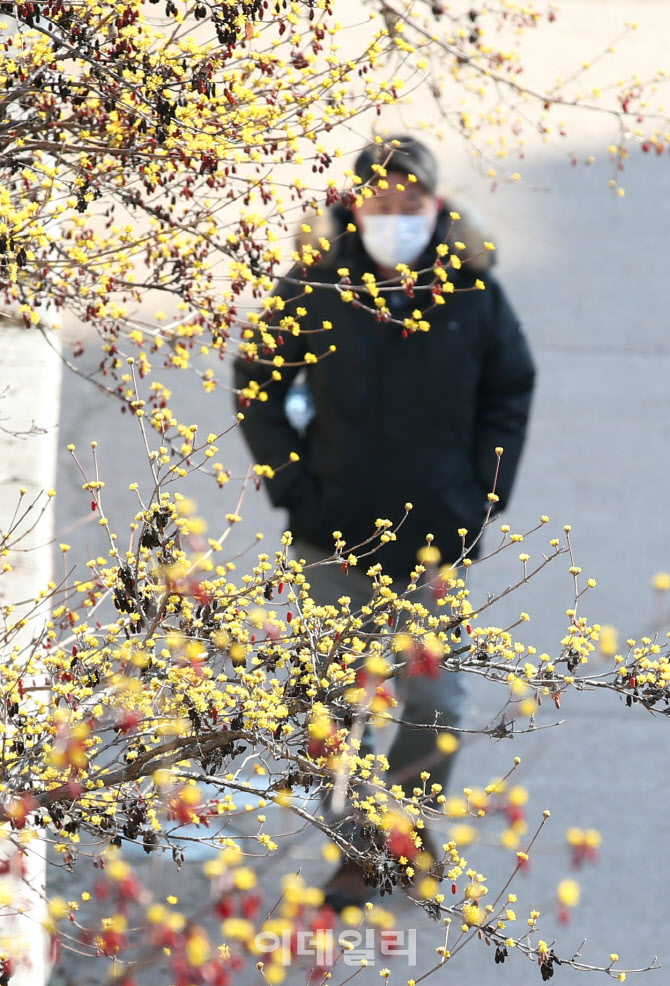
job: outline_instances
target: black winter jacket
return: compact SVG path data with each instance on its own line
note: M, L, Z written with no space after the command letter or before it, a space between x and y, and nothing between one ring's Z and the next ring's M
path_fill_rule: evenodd
M235 387L241 392L253 380L267 385L267 402L252 401L244 410L243 430L256 461L280 470L266 485L273 504L288 509L292 533L329 553L333 547L332 531L341 530L349 549L369 538L379 517L398 523L408 501L414 506L396 539L374 556L394 578L406 578L428 533L433 534L444 563L458 559L463 545L457 529L468 528L470 541L479 531L487 508L486 494L492 490L497 461L495 447L504 448L496 490L501 510L509 497L523 445L535 372L524 333L497 280L466 265L448 274L457 289L427 315L431 329L403 335L402 326L377 321L370 313L343 302L331 285L341 281L336 269L347 265L355 286L364 272L376 270L356 234L345 234L335 257L315 267L293 270L289 276L324 284L305 296L298 285L282 279L275 290L287 302L284 312L274 316L274 325L301 306L308 314L297 317L303 330L296 336L281 329L278 352L286 361L280 382L268 382L272 367L238 358L235 368ZM291 427L283 411L286 393L307 351L324 357L306 368L316 412L304 438ZM403 292L393 294L392 317L402 320L431 305L430 272L416 288L413 299ZM443 209L434 238L420 263L428 267L435 261L435 245L447 238L448 214ZM342 211L338 218L343 230L350 216ZM372 306L371 298L360 291L361 302ZM301 460L286 465L293 450ZM474 286L478 276L485 284L485 291ZM331 330L322 330L324 320L333 324Z

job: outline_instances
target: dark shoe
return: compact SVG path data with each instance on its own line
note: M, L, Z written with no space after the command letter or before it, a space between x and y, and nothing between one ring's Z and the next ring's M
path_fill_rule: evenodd
M344 859L338 868L328 881L324 888L324 905L329 907L339 914L348 906L362 907L374 893L374 889L365 883L363 870L354 860Z

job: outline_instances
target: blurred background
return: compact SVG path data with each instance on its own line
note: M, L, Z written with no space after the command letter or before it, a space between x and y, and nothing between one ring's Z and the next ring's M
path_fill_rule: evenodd
M670 631L670 595L657 575L670 571L670 528L667 517L670 476L670 375L669 300L670 156L632 144L622 172L606 149L619 138L616 121L585 111L565 115L567 136L529 142L525 159L508 159L474 160L455 134L441 128L425 101L413 102L388 110L376 124L379 132L416 128L421 121L434 125L424 136L441 160L444 184L455 206L474 205L497 248L497 273L526 328L539 370L531 430L512 503L504 521L522 533L548 514L551 522L524 543L532 564L569 523L576 562L598 585L580 601L580 613L607 627L602 650L626 652L626 639ZM451 792L483 787L509 770L516 755L522 758L512 783L527 788L528 838L548 808L552 814L532 855L532 867L517 880L519 926L532 906L543 912L538 926L549 943L557 936L559 955L581 948L585 963L606 964L611 951L619 953L622 967L649 964L656 952L666 967L670 959L664 930L670 919L667 891L668 724L605 693L568 695L560 709L541 707L535 721L542 729L508 742L478 734L464 737ZM74 441L88 469L87 443L96 440L105 512L124 545L124 527L137 508L127 484L151 480L137 426L110 398L67 371L63 383L56 541L73 545L67 563L105 552L100 529L66 446ZM608 48L628 18L639 22L638 30L598 63L597 81L670 66L667 53L668 2L566 0L554 24L524 39L525 85L545 85L557 75L567 76ZM491 612L485 622L506 627L523 610L532 616L521 638L548 652L558 651L575 591L565 555ZM169 403L182 423L198 422L201 434L221 431L233 421L228 364L211 361L221 386L207 395L198 380L170 369L157 376L174 391ZM215 537L227 527L223 515L234 510L249 458L237 427L220 444L220 457L234 478L221 490L211 478L192 474L183 488ZM242 508L243 519L227 540L230 557L246 551L237 563L241 573L257 552L255 533L264 534L263 549L273 554L286 521L250 483ZM541 973L519 957L500 966L484 943L476 941L449 963L448 977L489 986L538 982ZM372 966L358 975L365 982L378 981L380 965L391 964L397 983L415 978L435 963L439 932L418 909L395 899L390 906L404 926L419 929L419 967L409 970L402 957ZM497 890L512 871L514 856L498 847L502 822L494 817L477 824L478 842L468 847L469 861ZM507 551L471 570L474 606L520 578L522 567L515 551ZM570 826L600 833L599 861L571 871L565 833ZM468 726L486 727L504 705L505 695L472 681ZM328 868L315 835L293 850L307 882L321 883ZM332 173L337 179L372 131L361 117L347 147L344 129L337 138L344 155ZM77 366L92 369L98 362L95 343L74 326L63 326L70 345L85 344ZM566 875L580 882L580 903L566 915L557 904L556 886ZM181 891L199 896L196 862ZM557 968L556 981L572 984L577 974ZM252 963L240 983L261 981ZM497 546L496 524L485 536L489 551ZM155 881L169 863L151 862ZM260 880L272 883L273 867L267 863ZM290 984L304 981L300 970L290 970ZM446 818L440 831L447 839L453 823ZM522 174L520 180L507 180L504 169ZM439 398L448 420L449 394ZM668 971L650 974L665 982ZM608 187L613 179L624 194Z

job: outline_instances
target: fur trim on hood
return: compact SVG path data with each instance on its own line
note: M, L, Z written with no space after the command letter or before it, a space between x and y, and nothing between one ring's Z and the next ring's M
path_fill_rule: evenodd
M446 233L446 242L452 251L458 254L468 272L475 275L483 274L490 270L495 261L495 253L485 245L489 239L484 231L480 217L472 207L456 206L449 196L438 194L441 206L438 216L436 231L445 231L434 237L432 243L440 242ZM315 213L304 218L303 225L296 234L295 248L302 253L303 248L321 249L319 241L324 238L331 243L331 249L323 254L321 265L326 267L339 266L357 252L362 252L362 245L358 233L346 233L347 224L354 221L352 213L341 205L324 208L321 215ZM456 242L465 243L465 249L455 250ZM451 220L450 213L456 213L461 217L456 220Z

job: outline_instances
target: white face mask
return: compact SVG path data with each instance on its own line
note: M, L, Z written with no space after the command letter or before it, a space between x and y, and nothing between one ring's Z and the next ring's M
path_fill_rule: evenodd
M369 256L379 265L386 268L395 268L398 263L410 264L419 258L429 243L435 228L436 214L412 214L366 215L361 224L360 235L365 249Z

